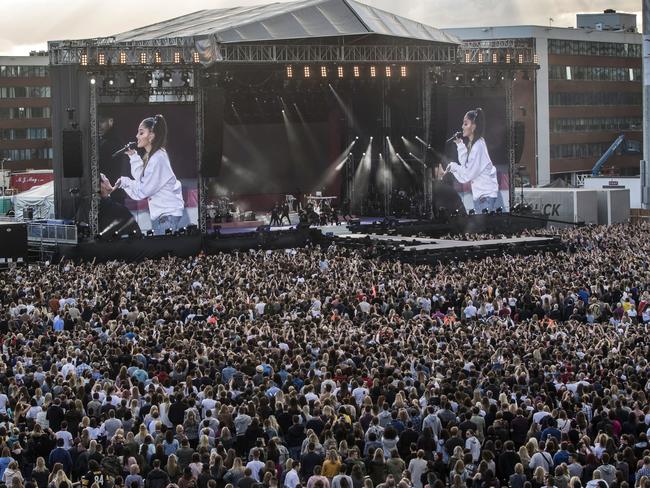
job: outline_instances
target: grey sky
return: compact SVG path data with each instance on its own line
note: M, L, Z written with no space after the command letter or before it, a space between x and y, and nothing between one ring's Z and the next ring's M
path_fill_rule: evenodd
M170 1L166 0L150 1L116 0L0 0L3 14L0 18L0 55L26 55L31 49L45 49L47 40L75 39L106 36L182 15L202 9L273 3L273 0L186 0ZM640 29L641 0L401 0L360 0L370 5L441 28L473 26L517 25L527 24L549 25L549 18L553 18L553 26L562 27L575 26L575 14L579 12L599 12L607 8L614 8L620 12L636 13Z

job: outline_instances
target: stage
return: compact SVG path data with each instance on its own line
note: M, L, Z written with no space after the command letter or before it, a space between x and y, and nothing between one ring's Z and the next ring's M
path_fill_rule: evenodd
M514 216L506 215L465 216L462 224L481 232L473 232L478 240L461 240L450 233L444 238L421 234L417 236L409 235L416 224L419 229L441 229L448 224L407 219L399 220L370 218L359 218L349 225L343 222L338 225L308 226L295 224L280 226L257 225L259 221L251 222L250 226L237 225L218 229L208 234L152 236L132 236L109 240L85 240L76 245L59 245L60 257L78 260L101 262L115 260L131 262L168 256L189 257L202 253L210 254L258 249L281 249L298 248L316 244L327 246L332 243L343 246L368 248L368 255L384 259L395 259L419 263L469 259L486 255L503 254L526 254L551 251L562 248L562 243L555 237L531 237L479 239L481 234L499 235L494 231ZM391 232L377 232L381 224Z

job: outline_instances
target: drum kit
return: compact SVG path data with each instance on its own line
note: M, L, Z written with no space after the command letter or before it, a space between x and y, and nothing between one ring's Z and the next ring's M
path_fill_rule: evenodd
M214 220L230 218L236 209L234 204L230 198L225 196L223 197L218 197L206 206L207 216L208 218Z

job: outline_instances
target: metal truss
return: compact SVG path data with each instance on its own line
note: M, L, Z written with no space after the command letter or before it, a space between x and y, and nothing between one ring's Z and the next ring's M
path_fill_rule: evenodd
M506 98L506 116L507 138L508 175L509 177L509 212L514 207L515 193L514 176L515 178L515 150L514 146L515 142L514 117L513 110L513 83L510 78L505 85Z
M460 63L485 65L496 64L539 64L532 41L524 40L507 39L505 40L473 41L466 41L458 47L457 54L457 62Z
M457 56L457 48L453 45L440 44L408 46L404 45L377 45L373 46L333 45L274 45L252 44L222 44L217 46L219 63L255 64L260 63L351 63L374 62L397 63L447 63L454 62ZM120 65L129 67L146 65L152 67L174 64L198 64L201 60L198 51L189 42L182 43L177 39L170 39L168 43L140 44L111 44L94 40L85 43L81 41L50 42L50 65L65 65L76 64L92 66L113 66Z
M90 208L89 220L92 237L98 235L99 231L98 215L99 213L100 185L99 164L97 140L98 136L97 119L97 91L96 86L90 86L90 139L89 143L90 149L91 189Z
M197 188L199 200L198 211L198 225L201 235L207 235L207 218L206 211L208 200L207 182L201 169L203 154L204 126L203 124L204 110L203 104L204 102L204 94L203 89L196 87L195 92L195 116L196 138L195 145L197 168Z

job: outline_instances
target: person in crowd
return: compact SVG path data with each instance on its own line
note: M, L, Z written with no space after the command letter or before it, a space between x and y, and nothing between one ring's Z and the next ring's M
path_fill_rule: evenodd
M650 299L648 223L543 231L560 239L565 248L552 254L508 255L431 265L379 260L373 247L311 246L300 249L166 258L138 263L66 261L0 271L0 479L16 488L28 484L55 488L120 486L162 488L171 482L187 488L258 486L360 488L364 486L553 486L643 486L650 475L648 324L630 312ZM53 334L54 318L61 316L65 326ZM462 314L471 302L482 313ZM34 418L26 413L35 405L41 409Z

